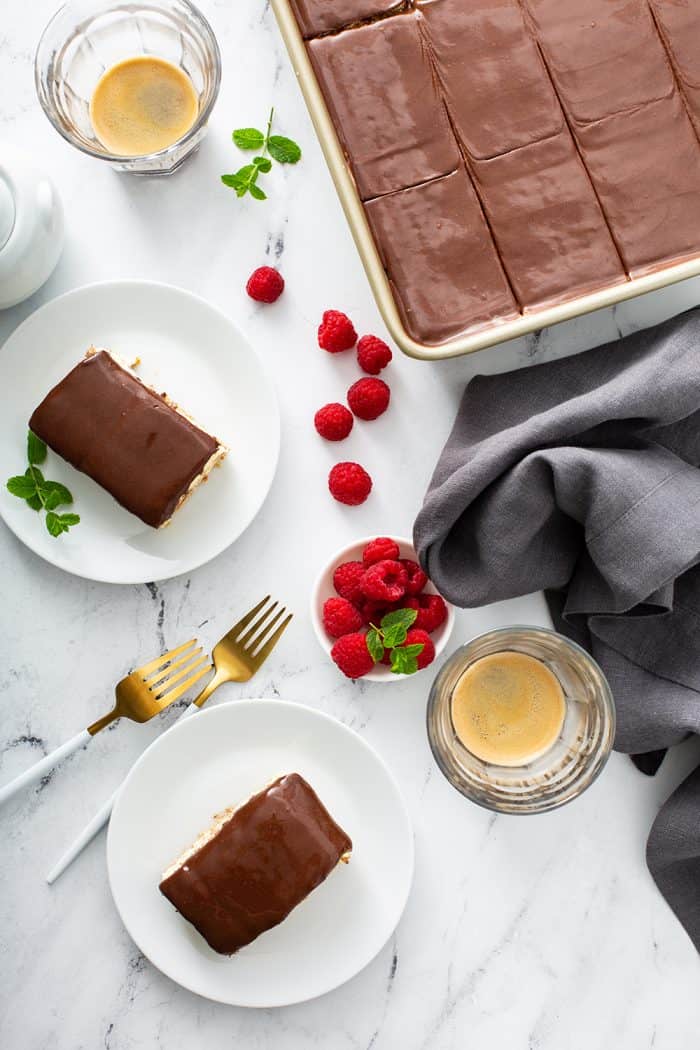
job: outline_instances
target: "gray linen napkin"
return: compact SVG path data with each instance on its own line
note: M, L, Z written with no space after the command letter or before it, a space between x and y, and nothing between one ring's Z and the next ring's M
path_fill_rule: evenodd
M615 696L618 718L616 749L636 755L641 770L654 773L665 749L700 729L700 309L695 309L660 325L574 357L491 377L477 376L467 387L453 429L439 461L413 532L420 560L441 592L455 604L469 608L545 588L555 627L587 648L604 669ZM647 860L654 879L700 951L700 768L673 795L656 818L648 843Z

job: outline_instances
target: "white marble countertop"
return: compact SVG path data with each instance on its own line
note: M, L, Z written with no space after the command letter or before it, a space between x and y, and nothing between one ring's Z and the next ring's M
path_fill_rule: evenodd
M247 687L225 686L218 698L275 695L317 706L355 728L384 756L400 782L414 821L417 856L414 888L396 935L369 967L344 987L312 1003L274 1011L249 1011L212 1004L175 986L140 955L119 921L106 881L103 833L52 889L43 880L52 861L163 725L120 726L68 761L43 788L28 790L0 812L3 858L0 868L0 1045L6 1050L184 1050L191 1047L350 1050L511 1050L641 1050L683 1050L695 1044L700 1023L699 964L696 952L653 885L644 863L645 837L659 805L699 757L691 743L667 761L657 779L645 779L623 756L614 756L600 781L576 804L548 816L526 819L495 817L471 805L448 786L431 760L424 730L427 674L390 689L346 682L321 654L307 615L310 586L321 561L341 545L367 533L408 533L466 380L477 371L496 371L580 350L698 303L700 283L692 282L470 358L430 365L399 358L391 365L392 408L384 418L355 432L342 451L367 465L376 487L365 506L347 510L329 499L325 478L337 451L317 439L310 421L317 406L340 396L356 374L352 362L332 359L315 348L315 329L323 308L348 310L361 332L383 330L270 10L262 0L202 0L223 48L224 77L209 136L196 156L169 181L121 176L67 146L50 127L34 98L32 52L56 0L6 4L0 36L0 137L27 148L52 172L65 204L68 233L64 257L47 285L29 301L0 315L0 343L40 303L86 282L121 277L146 277L190 288L222 308L242 328L276 379L283 417L283 451L276 482L258 519L232 548L190 577L139 587L109 587L70 577L41 562L1 526L0 780L6 780L106 709L112 684L133 664L195 632L210 646L264 588L279 594L299 615L264 671ZM305 154L300 166L270 175L268 202L240 201L217 178L241 163L229 135L236 126L261 123L274 102L279 131L299 139ZM543 600L535 596L459 615L450 649L477 631L512 621L547 623ZM287 283L285 296L273 309L258 308L242 292L249 271L266 260L280 265Z

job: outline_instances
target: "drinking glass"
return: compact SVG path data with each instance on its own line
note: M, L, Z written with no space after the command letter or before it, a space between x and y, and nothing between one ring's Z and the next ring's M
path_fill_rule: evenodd
M599 775L609 757L615 734L615 707L609 686L596 661L578 645L555 631L539 627L513 626L488 632L475 638L455 652L443 666L435 679L428 702L427 725L430 746L440 769L451 784L465 796L487 809L510 814L532 814L554 809L578 797ZM469 666L482 657L504 651L524 653L543 662L556 676L563 690L566 705L564 722L558 738L547 752L525 765L514 767L487 763L468 751L457 736L452 719L452 695L459 680Z
M49 120L66 141L87 154L110 163L115 170L140 174L171 174L197 149L206 132L206 124L218 94L221 74L220 52L212 28L198 9L187 0L140 0L118 3L107 0L72 0L58 10L44 30L35 56L35 82L39 100ZM198 97L199 111L194 124L179 140L162 150L141 156L120 156L112 153L96 138L89 115L89 106L96 84L105 71L119 62L140 55L156 56L167 60L184 71L192 82Z

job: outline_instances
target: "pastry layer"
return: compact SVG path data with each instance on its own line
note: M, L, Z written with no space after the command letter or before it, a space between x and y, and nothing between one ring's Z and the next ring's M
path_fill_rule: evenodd
M700 5L694 0L649 0L659 30L667 48L679 84L686 101L696 131L700 136Z
M293 773L279 778L237 809L225 811L164 874L159 889L176 908L198 931L214 951L230 955L285 919L290 912L323 881L341 860L347 860L352 850L352 840L332 818L308 783L299 774Z
M226 447L198 426L165 396L150 388L105 349L92 350L53 388L34 412L29 422L29 428L60 456L101 485L124 507L150 526L157 528L166 524L192 491L227 453Z
M579 128L577 134L583 156L627 269L633 277L697 253L700 249L700 153L697 139L678 92L669 97L638 109Z
M459 137L472 158L486 159L554 135L564 127L564 117L545 65L519 5L511 0L484 0L480 3L466 3L462 0L419 0L418 6L425 20L431 50L449 112Z
M573 122L586 124L671 95L674 90L674 78L663 46L657 32L646 0L523 0L564 108Z
M378 15L385 14L405 3L405 0L289 0L302 33L305 37L309 37L329 32Z
M365 209L407 329L415 339L428 343L439 343L464 330L493 321L517 316L517 308L473 187L464 167L460 166L455 172L439 179L367 202Z
M472 172L505 268L516 296L526 311L571 297L584 295L605 286L624 281L626 276L606 222L584 166L567 129L554 136L487 161L471 161Z
M363 200L411 186L454 170L459 162L459 153L431 65L428 48L422 33L420 16L412 11L309 42L309 53L328 106Z

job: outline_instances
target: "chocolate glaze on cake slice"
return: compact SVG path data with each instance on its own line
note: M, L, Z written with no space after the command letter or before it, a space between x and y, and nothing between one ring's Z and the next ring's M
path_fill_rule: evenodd
M634 109L649 102L669 97L675 89L673 73L646 0L521 0L528 14L565 110L574 124L584 124Z
M200 428L169 399L146 385L107 350L91 348L83 359L47 395L34 412L29 422L29 428L60 456L101 485L124 507L150 526L158 528L167 524L174 513L228 451L218 439Z
M493 321L517 317L517 308L471 181L461 165L456 171L442 178L367 202L365 209L407 330L417 340L433 344L441 342L458 333Z
M280 922L328 876L340 861L349 860L353 841L333 819L309 784L297 772L280 777L239 808L224 811L165 872L159 887L161 892L198 931L216 953L231 955Z
M472 172L508 277L523 310L542 308L626 280L624 269L590 180L568 130L489 160L471 162Z
M685 98L696 132L700 136L700 5L694 0L685 3L678 0L649 0L656 21L657 27L665 44L681 90Z
M306 38L331 31L377 16L385 14L403 5L406 0L290 0L302 33Z
M422 17L412 11L312 41L308 45L309 54L331 115L363 200L415 185L454 170L459 163L459 152L438 87L430 59L429 49L421 28Z
M471 157L486 159L558 134L565 125L564 115L538 48L518 3L511 0L490 0L486 3L465 3L461 0L419 0L418 6L427 27L427 36L448 109L459 137Z

